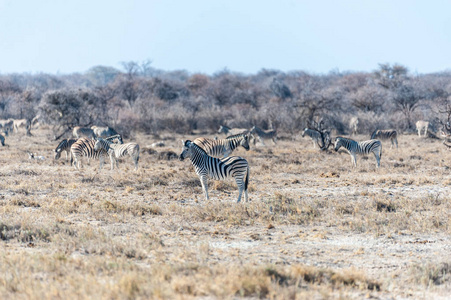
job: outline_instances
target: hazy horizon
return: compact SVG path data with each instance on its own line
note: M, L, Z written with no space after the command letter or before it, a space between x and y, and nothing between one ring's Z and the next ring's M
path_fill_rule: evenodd
M311 1L210 1L203 0L183 1L73 1L22 1L0 0L0 74L41 73L60 74L83 73L96 66L107 66L122 69L121 62L151 60L153 68L166 71L184 70L190 73L213 74L225 69L236 73L254 74L263 69L275 69L283 72L298 71L321 74L333 71L348 72L371 72L383 63L400 64L408 68L410 72L424 74L451 70L451 18L447 15L451 7L451 2L434 0L426 3L419 1Z

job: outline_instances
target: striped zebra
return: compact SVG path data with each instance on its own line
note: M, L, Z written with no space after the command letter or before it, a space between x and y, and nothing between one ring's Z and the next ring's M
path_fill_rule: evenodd
M426 137L428 129L429 123L429 122L421 120L420 120L416 122L416 128L418 132L419 137L421 137L421 132L424 131L424 137Z
M66 154L66 162L68 159L68 154L70 157L70 161L72 164L73 160L73 159L71 151L71 146L78 140L74 139L65 139L61 141L55 149L54 152L55 152L54 159L57 160L60 158L62 152L64 151Z
M0 141L3 147L4 145L5 147L5 140L4 136L0 134Z
M97 152L94 148L96 141L91 139L81 138L72 144L71 148L71 152L73 159L73 164L76 169L80 169L81 165L81 159L84 155L89 159L95 159L99 158L100 162L100 171L103 165L104 158L107 154L106 150L101 149Z
M96 137L101 137L103 138L116 135L118 134L113 128L109 127L92 126L91 128L93 131Z
M397 133L397 131L393 129L388 129L390 130L376 130L372 133L370 138L373 139L386 140L390 140L391 142L391 147L392 149L395 144L397 149L398 148Z
M306 135L310 137L312 139L313 143L313 147L316 148L317 143L321 140L321 135L319 131L307 128L306 127L302 133L302 137L304 137Z
M378 169L380 166L380 161L382 154L382 145L380 141L374 139L366 141L358 142L351 139L346 138L342 137L336 137L334 148L337 152L341 147L345 148L350 155L351 155L351 159L354 167L357 167L356 156L358 154L366 155L372 153L373 153L376 159L376 164Z
M138 168L139 155L140 149L138 144L133 142L122 144L115 144L110 141L106 140L102 138L98 137L95 142L94 146L94 150L99 151L103 150L107 152L110 158L111 166L111 170L115 169L114 168L114 163L118 169L118 163L117 159L124 156L129 155L133 160L135 166L135 170L139 169Z
M263 130L260 128L256 126L253 126L250 131L250 133L254 138L254 145L255 143L255 137L257 137L260 142L264 145L264 139L271 139L275 145L276 143L277 135L277 131L275 130Z
M248 151L250 149L249 142L249 134L238 134L230 136L225 139L217 139L215 140L207 138L197 138L192 142L200 147L205 150L206 153L210 156L221 158L222 157L224 158L228 156L237 148L241 146Z
M94 132L91 128L76 126L73 130L73 136L78 139L84 137L94 139L96 136Z
M244 134L248 132L248 129L242 128L233 128L223 125L221 125L218 131L218 133L223 133L227 136L239 134Z
M183 141L183 147L179 158L182 162L186 157L190 158L196 172L199 177L206 200L209 201L207 179L211 178L215 180L223 180L228 177L233 177L235 180L239 190L239 193L237 202L240 202L243 191L244 191L244 200L248 202L248 196L249 166L247 161L243 158L235 156L220 159L209 156L203 149L191 141Z

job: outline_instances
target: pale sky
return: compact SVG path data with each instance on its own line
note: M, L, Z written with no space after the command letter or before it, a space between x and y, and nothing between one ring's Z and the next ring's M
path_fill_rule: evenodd
M411 72L426 73L451 70L451 1L445 0L414 1L410 0L313 0L306 1L284 0L122 0L0 0L0 73L35 73L66 74L76 72L84 72L96 65L110 66L121 69L121 62L152 60L152 67L166 71L185 70L191 73L213 74L226 68L231 71L253 75L263 68L280 70L284 72L298 70L322 74L332 70L369 72L377 69L379 63L398 63L408 67Z

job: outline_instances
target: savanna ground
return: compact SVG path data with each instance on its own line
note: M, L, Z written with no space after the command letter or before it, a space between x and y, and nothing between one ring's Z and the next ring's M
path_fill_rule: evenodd
M233 154L245 157L251 165L249 203L236 203L237 189L233 181L209 182L210 202L204 200L199 181L189 161L179 161L177 157L181 149L180 139L196 137L163 134L159 137L138 135L132 139L141 145L140 168L136 173L129 158L120 161L120 172L110 171L109 159L99 173L99 161L85 162L80 172L66 163L64 153L59 161L53 161L53 150L58 142L49 142L51 134L46 128L33 131L33 138L17 133L6 138L7 146L0 148L0 298L5 299L140 299L241 298L306 299L347 298L402 299L406 298L447 299L451 294L451 153L438 141L411 135L399 136L400 149L390 149L388 142L383 142L382 167L376 171L374 157L358 158L358 167L352 170L349 154L313 150L311 139L281 137L275 147L269 140L266 147L258 144L247 152L242 149ZM45 156L46 160L28 160L27 151ZM166 146L152 149L148 145L162 139Z

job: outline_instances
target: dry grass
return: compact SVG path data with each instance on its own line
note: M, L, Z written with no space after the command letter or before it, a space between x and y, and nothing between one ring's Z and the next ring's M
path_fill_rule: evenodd
M129 160L120 161L118 172L109 171L109 161L100 172L97 161L86 162L79 172L62 160L52 161L52 152L57 143L44 143L50 134L42 128L31 137L12 135L7 140L8 146L0 149L0 298L32 299L92 298L120 299L254 298L291 299L420 297L445 298L451 291L450 265L451 223L451 154L440 142L411 136L400 136L400 149L383 149L382 168L376 171L374 157L358 158L358 169L352 169L349 154L317 151L308 139L288 140L282 136L277 146L259 147L236 153L250 161L249 203L236 203L238 191L234 181L209 181L210 202L205 201L199 181L189 161L178 162L179 140L190 136L167 139L164 148L143 150L140 159L140 169L135 172ZM44 161L28 160L27 150L47 157ZM143 146L154 142L149 136L137 136L135 140Z

